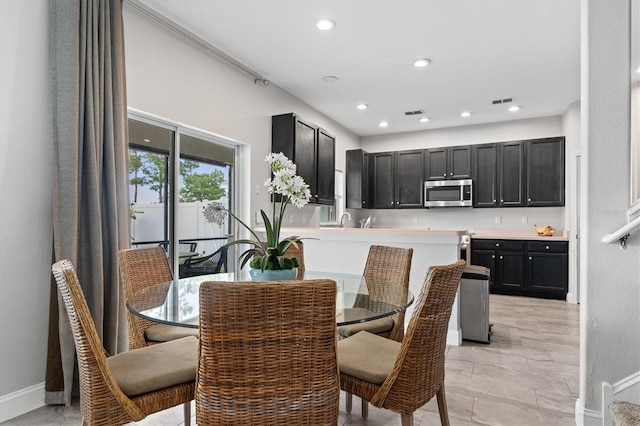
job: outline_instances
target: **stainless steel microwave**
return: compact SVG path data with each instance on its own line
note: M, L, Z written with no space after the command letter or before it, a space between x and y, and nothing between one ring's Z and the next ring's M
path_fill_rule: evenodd
M463 180L451 180L425 181L424 186L424 202L425 207L472 207L472 179L465 179Z

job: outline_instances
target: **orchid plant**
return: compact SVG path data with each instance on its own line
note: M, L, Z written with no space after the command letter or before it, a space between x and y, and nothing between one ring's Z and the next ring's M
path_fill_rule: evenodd
M271 218L262 210L260 211L265 227L266 241L262 241L254 230L246 224L230 211L221 206L212 207L219 210L225 210L238 222L250 232L254 239L247 239L235 240L229 244L246 244L252 246L238 257L242 268L248 261L251 268L265 270L273 270L292 269L298 266L298 262L295 257L285 258L284 254L291 245L297 246L301 239L299 236L290 236L280 241L281 227L286 208L290 203L296 207L301 208L308 203L311 195L309 187L304 181L302 177L296 174L297 166L282 153L269 153L265 160L270 165L271 177L264 182L268 192L272 197Z

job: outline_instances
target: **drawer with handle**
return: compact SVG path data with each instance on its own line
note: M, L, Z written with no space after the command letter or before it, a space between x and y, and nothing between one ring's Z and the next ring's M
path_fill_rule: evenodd
M561 253L568 253L568 242L555 242L533 241L528 241L528 252L538 252Z

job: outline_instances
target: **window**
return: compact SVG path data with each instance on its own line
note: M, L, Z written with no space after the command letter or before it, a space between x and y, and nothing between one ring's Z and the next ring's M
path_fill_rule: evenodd
M344 212L344 175L342 171L336 170L335 173L335 193L334 204L330 206L322 206L320 212L320 224L323 225L338 224L342 215Z
M129 117L129 176L132 247L163 246L167 252L173 267L189 258L200 258L210 255L227 242L229 231L228 214L217 214L207 206L218 204L227 209L231 209L234 191L234 173L235 147L222 143L215 136L142 117Z

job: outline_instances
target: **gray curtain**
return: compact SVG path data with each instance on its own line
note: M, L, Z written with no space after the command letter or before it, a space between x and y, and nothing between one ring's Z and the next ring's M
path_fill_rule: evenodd
M74 264L95 323L106 350L113 354L127 349L127 339L125 310L117 269L116 255L118 250L130 246L128 186L128 148L122 0L50 0L50 79L52 106L53 175L54 260L69 259ZM68 320L62 303L52 296L52 305L45 402L53 404L70 404L74 378L75 350Z

